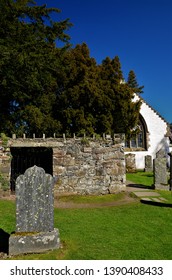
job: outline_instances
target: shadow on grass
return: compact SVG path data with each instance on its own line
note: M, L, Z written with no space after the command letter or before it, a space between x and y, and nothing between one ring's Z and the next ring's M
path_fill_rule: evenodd
M152 186L148 186L143 184L137 184L131 183L126 186L140 189L154 189L154 188L153 184Z
M153 178L154 176L151 174L142 174L141 176L145 177L149 177Z
M0 252L2 252L8 254L9 250L9 240L10 234L9 234L2 229L0 227Z
M155 201L148 201L143 199L139 200L141 201L141 203L155 206L164 207L172 208L172 203L157 202Z

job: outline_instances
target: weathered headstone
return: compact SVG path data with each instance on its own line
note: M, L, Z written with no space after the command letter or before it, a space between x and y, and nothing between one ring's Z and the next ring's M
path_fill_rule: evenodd
M44 169L35 166L26 170L25 174L18 177L16 181L16 232L31 232L52 231L54 228L54 222L53 187L53 177L50 175L45 173Z
M153 171L152 156L150 155L146 155L145 158L145 172L152 172Z
M163 148L159 150L156 154L156 158L166 158L165 150Z
M126 171L130 173L135 173L136 171L136 163L135 154L129 153L125 155L126 167Z
M168 190L169 189L167 179L167 165L166 158L162 157L163 158L157 157L159 158L154 159L153 163L154 167L154 183L155 189L164 189Z
M43 168L33 166L25 171L24 175L19 176L16 181L16 233L10 236L9 245L9 254L29 253L36 252L40 252L51 249L59 248L60 242L58 229L54 229L54 197L53 192L54 182L53 178L50 174L46 174Z

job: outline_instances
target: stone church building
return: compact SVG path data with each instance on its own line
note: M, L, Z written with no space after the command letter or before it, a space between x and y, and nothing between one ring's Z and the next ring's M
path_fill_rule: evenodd
M156 111L143 99L139 96L135 94L134 100L141 98L142 102L140 112L139 133L134 137L133 137L129 143L126 143L125 154L135 154L136 169L145 169L145 155L151 155L153 160L156 156L157 152L162 149L167 153L169 152L169 148L170 140L169 141L170 134L169 125L165 119Z

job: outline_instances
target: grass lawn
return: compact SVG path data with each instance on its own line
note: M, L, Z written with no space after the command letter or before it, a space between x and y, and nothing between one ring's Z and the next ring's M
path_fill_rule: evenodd
M139 171L135 173L127 173L126 175L126 179L133 182L133 183L140 184L144 186L146 186L152 188L153 180L154 180L153 173L149 172L144 172L140 171L139 173Z
M149 172L145 172L139 171L140 172L132 173L128 173L126 174L126 178L127 180L132 182L136 184L140 184L144 189L144 187L148 188L153 189L152 185L154 180L153 173ZM160 195L166 199L168 203L172 203L172 191L169 191L157 190L158 193L160 193Z
M124 192L120 192L122 193L115 194L95 196L93 195L85 195L81 196L73 195L64 196L62 195L58 196L58 201L61 202L65 202L82 203L94 203L94 204L118 201L119 200L123 198L124 198L125 194Z
M87 259L92 260L107 259L105 260L114 259L172 259L172 235L171 231L172 225L172 209L145 205L138 202L128 205L105 208L83 209L55 209L55 226L60 230L60 236L63 247L62 249L52 251L42 254L24 255L12 259L55 259L82 260ZM0 200L0 228L9 233L15 230L15 203L11 201L6 201Z

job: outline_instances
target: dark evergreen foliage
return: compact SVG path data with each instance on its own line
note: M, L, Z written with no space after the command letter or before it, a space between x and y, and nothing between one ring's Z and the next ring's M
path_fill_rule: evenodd
M34 132L38 138L44 133L48 136L52 136L55 133L61 135L65 133L71 137L74 133L81 135L85 133L90 135L94 133L100 134L105 133L113 134L115 132L126 133L127 138L131 136L132 128L136 126L139 118L140 102L133 102L134 92L141 93L143 87L139 87L137 83L134 71L130 71L127 84L125 83L122 71L119 57L109 58L105 58L100 65L97 65L95 59L90 57L89 48L85 43L71 48L69 44L69 36L64 33L71 25L68 20L53 22L51 16L51 12L59 13L59 10L55 8L47 8L46 5L37 6L35 2L31 0L1 0L0 5L0 120L0 131L5 133L10 136L13 132L19 135L23 133L30 135ZM63 47L59 47L59 42L63 42Z
M134 89L135 93L139 94L143 93L143 90L144 86L140 86L138 85L135 73L133 70L130 70L129 74L128 75L128 80L127 82L130 87Z
M43 133L51 133L59 128L59 122L52 117L52 108L56 99L55 92L57 85L57 77L60 65L59 59L64 49L68 44L69 37L64 32L70 25L68 20L61 22L53 22L50 16L51 12L59 13L59 10L54 8L46 8L46 6L37 6L34 1L22 0L12 1L14 0L1 0L0 5L0 116L1 114L0 130L9 135L12 133L22 134L20 133L35 133L39 135ZM55 44L57 38L64 43L64 48L58 49Z

